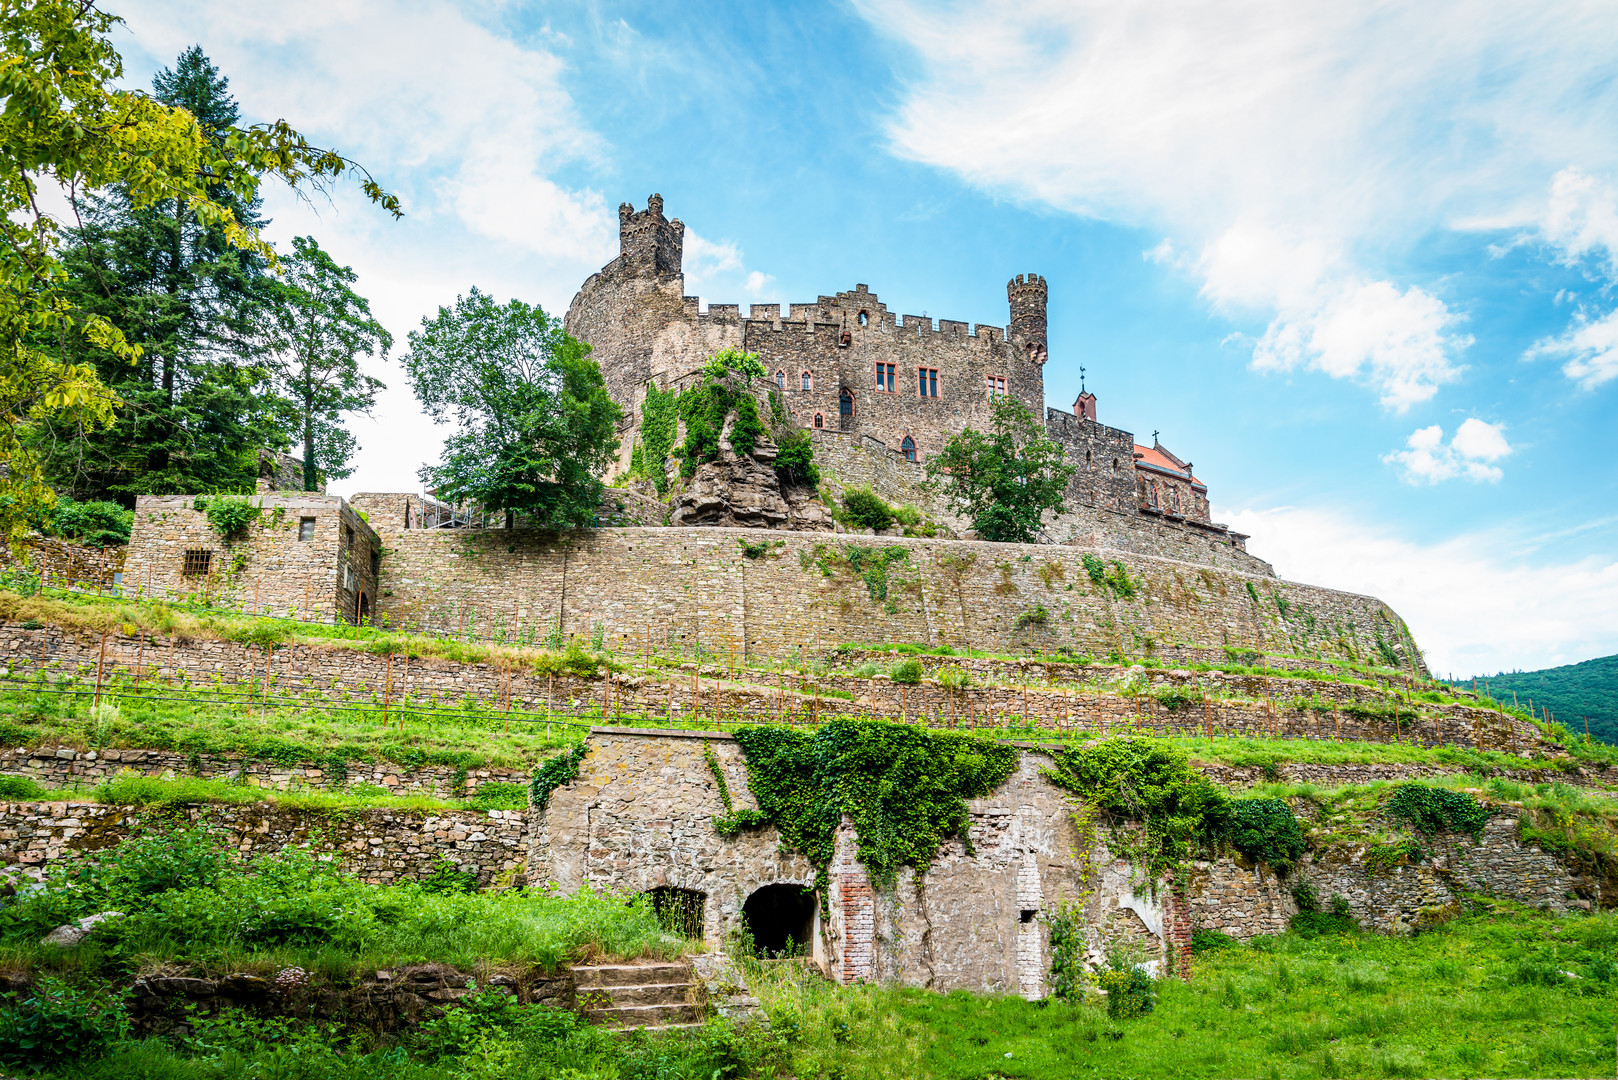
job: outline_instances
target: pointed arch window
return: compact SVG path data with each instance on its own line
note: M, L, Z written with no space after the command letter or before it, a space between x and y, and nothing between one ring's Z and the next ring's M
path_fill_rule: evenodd
M908 435L903 438L901 445L901 449L906 460L912 462L917 462L917 454L916 445L914 439Z
M800 389L806 392L812 389L812 373L806 370L801 372L800 381Z
M852 392L846 387L841 390L839 398L840 410L840 415L846 417L850 417L854 415L854 401Z
M824 429L824 418L822 413L816 413L813 420L813 426L817 429Z
M784 370L778 370L775 374L775 380L778 390L785 392L786 376Z

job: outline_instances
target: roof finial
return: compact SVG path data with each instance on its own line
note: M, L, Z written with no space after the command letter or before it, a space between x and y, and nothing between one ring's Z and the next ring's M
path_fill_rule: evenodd
M1080 368L1081 376L1081 394L1085 393L1085 375L1086 369L1082 364Z
M1154 441L1154 445L1158 443L1159 430L1154 429L1153 434Z

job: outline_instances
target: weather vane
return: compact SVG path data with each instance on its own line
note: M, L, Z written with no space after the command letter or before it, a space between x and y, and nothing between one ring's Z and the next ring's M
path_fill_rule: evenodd
M1081 394L1085 393L1085 375L1086 369L1082 364L1080 368L1081 376Z

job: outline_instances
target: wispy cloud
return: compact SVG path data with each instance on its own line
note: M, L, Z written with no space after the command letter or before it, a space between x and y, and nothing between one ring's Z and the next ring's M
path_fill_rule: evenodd
M1525 360L1547 359L1561 360L1563 373L1589 391L1618 377L1618 308L1611 307L1610 295L1618 282L1618 189L1579 169L1570 167L1555 174L1536 235L1563 264L1583 268L1599 285L1593 295L1579 300L1569 327L1563 333L1542 338L1526 351Z
M1260 370L1312 370L1369 385L1395 411L1426 400L1459 375L1470 339L1448 297L1388 271L1411 238L1465 219L1521 228L1538 218L1548 178L1572 161L1599 172L1618 163L1618 139L1606 121L1618 101L1609 66L1618 41L1618 23L1601 4L1520 5L1454 0L1416 5L1342 4L1279 8L1261 0L1075 4L1054 0L1006 0L936 9L903 0L863 0L866 17L918 53L921 65L891 125L898 152L953 171L976 185L1102 219L1169 232L1181 266L1202 278L1204 295L1219 309L1266 319L1253 359Z
M1217 516L1253 536L1249 546L1287 578L1377 596L1406 618L1435 673L1469 675L1505 669L1551 666L1618 652L1618 560L1610 556L1527 565L1518 556L1516 530L1471 533L1430 545L1413 542L1355 515L1286 507L1273 509L1216 510Z
M1514 452L1503 435L1503 425L1492 424L1470 417L1460 425L1448 444L1444 443L1442 426L1433 425L1416 430L1408 437L1405 449L1385 455L1382 461L1401 466L1404 482L1417 485L1438 483L1449 479L1462 478L1475 482L1498 482L1505 474L1495 463Z

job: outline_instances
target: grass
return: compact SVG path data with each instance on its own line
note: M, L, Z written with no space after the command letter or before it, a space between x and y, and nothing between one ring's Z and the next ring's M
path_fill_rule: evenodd
M124 973L162 969L217 974L237 970L269 975L290 965L303 968L332 986L379 968L435 961L482 973L543 968L596 959L672 958L693 944L661 927L648 901L582 892L568 898L515 890L471 893L472 878L446 863L429 880L388 886L365 884L296 846L272 855L244 860L201 825L185 829L155 829L110 848L51 865L45 889L19 896L0 909L0 967L114 980ZM84 944L65 950L39 944L51 928L106 909L124 911L128 918L103 925Z
M1612 994L1618 979L1618 916L1552 918L1503 906L1464 917L1414 938L1288 934L1199 955L1190 984L1162 980L1154 1012L1133 1020L1110 1020L1103 1006L894 988L840 992L807 985L787 972L759 972L756 989L771 1013L796 1025L797 1076L899 1076L965 1080L990 1078L1167 1077L1582 1077L1611 1076L1614 1063Z
M241 782L193 777L166 779L124 773L91 788L71 787L46 788L23 777L0 777L0 798L35 801L91 801L109 805L169 808L201 803L236 804L268 803L281 808L321 812L335 812L364 809L390 809L406 811L527 809L527 793L523 784L485 784L472 798L450 799L408 794L398 795L363 784L342 792L305 787L284 791L255 787Z

